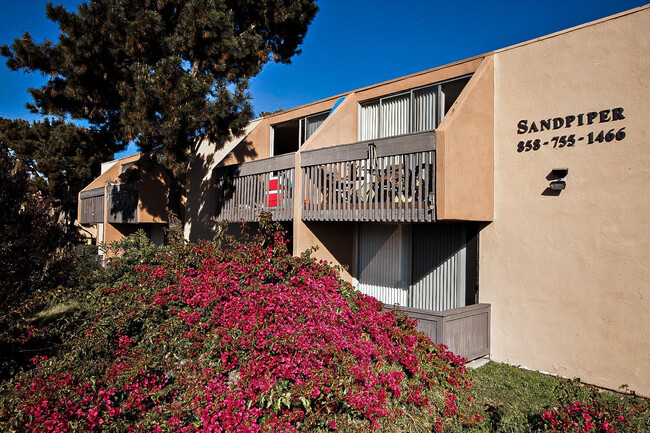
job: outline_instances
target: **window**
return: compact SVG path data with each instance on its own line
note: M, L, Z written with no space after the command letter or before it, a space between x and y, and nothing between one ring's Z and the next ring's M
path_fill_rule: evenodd
M357 235L357 258L358 280L357 288L363 293L373 296L385 304L399 304L405 307L442 311L476 303L478 290L478 245L477 241L478 227L471 224L447 223L425 224L377 224L359 223Z
M469 80L469 75L452 80L431 85L384 97L376 100L360 104L359 140L361 141L431 130L435 129Z
M129 162L121 165L121 173L123 173L133 166L136 163L134 162Z
M292 120L271 126L271 155L276 156L297 151L300 146L308 139L325 120L329 114L328 111Z

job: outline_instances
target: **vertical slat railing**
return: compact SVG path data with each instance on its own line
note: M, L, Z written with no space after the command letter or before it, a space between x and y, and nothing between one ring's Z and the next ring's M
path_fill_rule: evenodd
M303 207L302 218L307 221L371 221L394 222L430 222L435 220L434 204L435 182L435 132L413 134L302 152L301 157L301 174L303 182L301 202Z
M81 211L79 217L80 223L85 224L93 224L102 223L104 219L105 189L104 186L90 190L80 192L80 203Z
M216 178L217 188L217 220L235 222L241 221L250 222L257 221L261 212L266 211L271 213L274 220L283 221L293 220L293 191L295 171L295 154L288 154L275 157L219 168ZM270 186L272 181L277 183L274 189Z
M128 224L133 224L138 222L139 183L130 183L128 184L114 184L106 186L106 196L107 218L107 223Z

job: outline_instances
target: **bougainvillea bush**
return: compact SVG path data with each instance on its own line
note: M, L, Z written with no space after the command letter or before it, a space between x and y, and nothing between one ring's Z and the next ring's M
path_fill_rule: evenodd
M644 433L650 431L650 400L637 397L634 393L625 395L617 395L609 393L605 393L598 389L586 386L580 386L580 381L577 379L569 381L561 381L556 390L556 396L558 400L552 408L544 412L542 416L547 432L552 433L574 432L579 433Z
M305 254L292 258L279 227L263 218L259 235L244 244L225 237L198 244L185 244L176 237L172 248L139 261L126 251L123 259L114 259L78 314L79 331L58 356L33 358L34 369L14 379L2 393L0 430L6 431L101 431L206 432L357 431L444 431L480 421L467 412L469 381L463 360L415 330L415 323L400 313L384 312L379 302L357 292L339 279L336 269Z

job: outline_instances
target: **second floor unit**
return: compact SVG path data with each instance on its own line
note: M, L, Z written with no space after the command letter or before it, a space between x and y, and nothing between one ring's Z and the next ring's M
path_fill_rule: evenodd
M187 194L188 212L186 230L191 238L208 237L218 221L256 221L261 211L270 211L276 220L399 222L429 222L446 220L491 221L493 211L493 80L494 68L492 56L486 55L343 94L254 120L243 135L221 145L204 142L190 167Z
M521 365L615 389L623 382L649 396L650 382L641 361L650 359L647 326L648 310L650 268L643 259L650 250L649 219L650 154L648 144L650 45L650 4L480 56L328 98L251 121L243 135L221 145L203 143L191 165L187 182L185 230L188 239L212 238L220 220L253 222L266 209L288 230L295 255L315 246L314 257L341 265L340 275L362 291L419 319L421 330L469 359L489 352L491 359Z
M162 227L168 222L168 197L170 186L170 177L162 167L151 168L151 163L142 153L103 163L102 173L78 194L78 218L80 225L95 226L97 242L116 240L142 227L154 241L161 244L163 235Z

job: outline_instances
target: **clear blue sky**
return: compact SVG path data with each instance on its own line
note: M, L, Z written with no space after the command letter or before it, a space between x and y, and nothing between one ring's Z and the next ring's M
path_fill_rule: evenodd
M643 5L645 1L623 0L582 0L498 1L371 0L322 0L318 2L320 10L309 29L302 48L303 52L289 65L267 64L261 73L251 81L252 102L256 112L290 108L333 95L470 57L548 34ZM38 42L45 38L57 40L57 27L45 18L43 0L0 0L0 43L10 43L27 29ZM9 71L0 58L0 117L35 119L24 106L29 100L28 87L40 86L46 81L40 75ZM80 0L55 0L71 10Z

